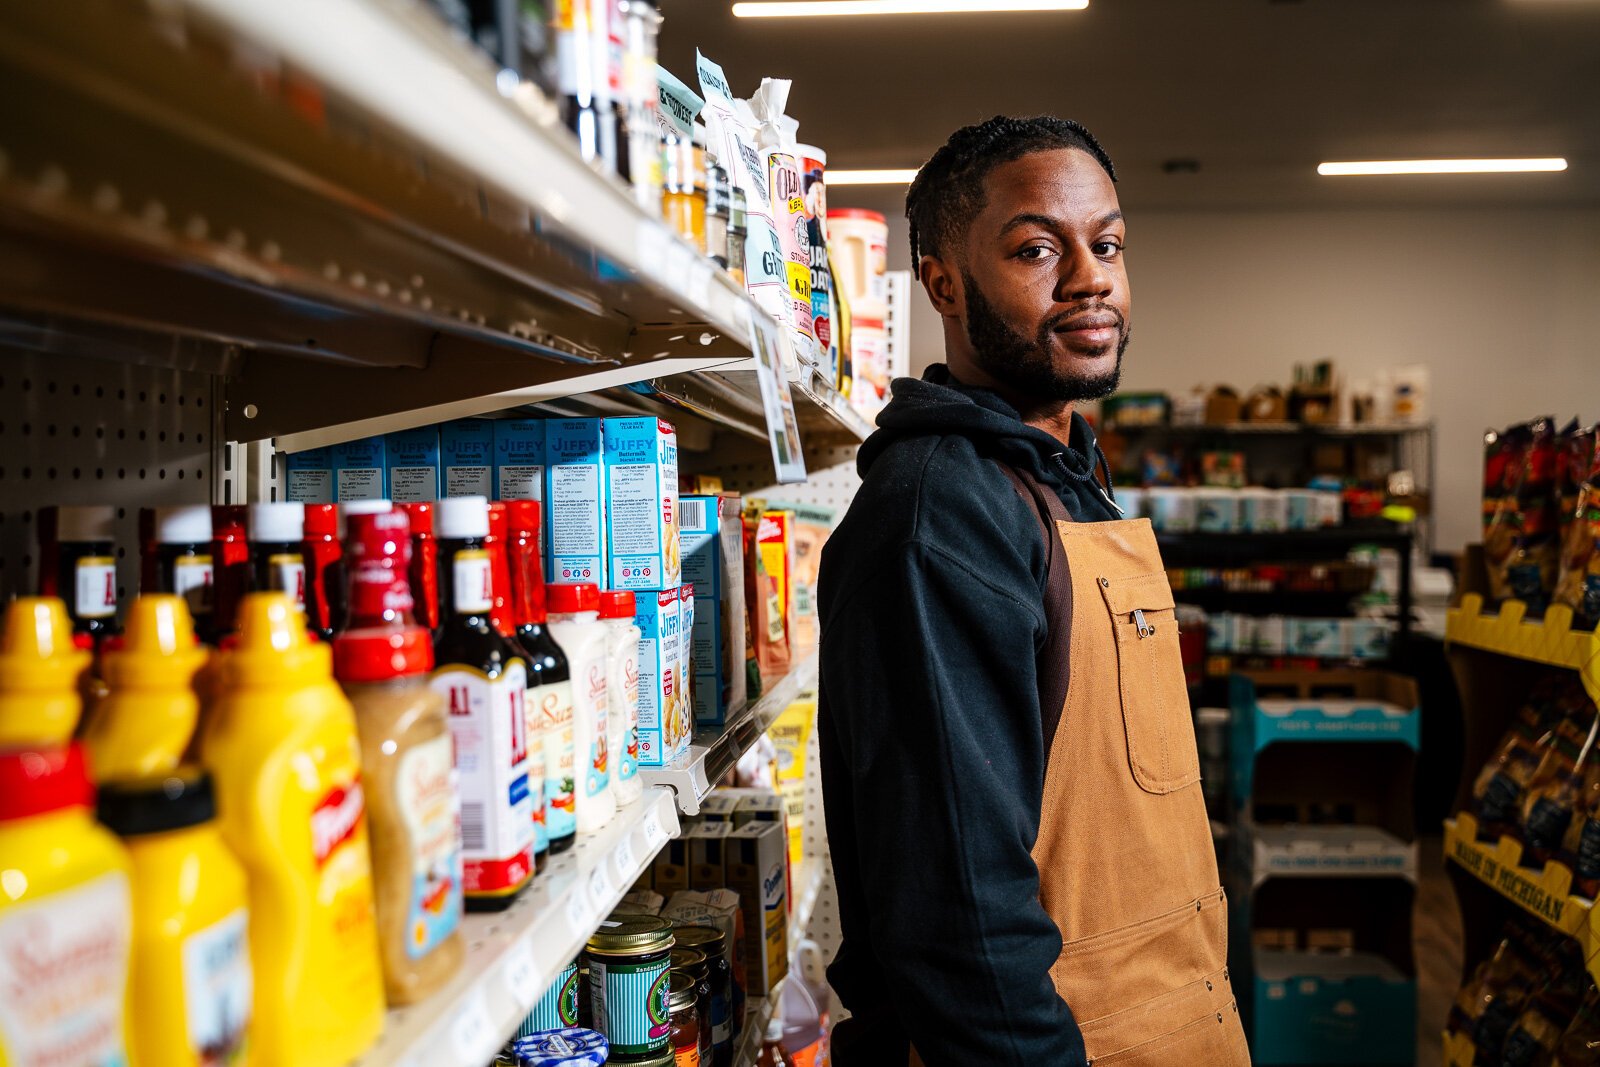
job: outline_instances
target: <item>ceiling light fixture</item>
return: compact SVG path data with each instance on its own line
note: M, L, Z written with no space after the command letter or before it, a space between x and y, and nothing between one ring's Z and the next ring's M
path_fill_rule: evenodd
M845 185L879 185L908 184L917 176L918 169L871 169L851 170L829 169L824 177L829 188Z
M925 14L1027 12L1048 12L1082 10L1088 7L1088 0L933 0L787 0L765 0L765 2L741 2L731 5L734 17L759 18Z
M1558 172L1567 170L1567 162L1563 157L1543 158L1508 158L1325 162L1318 165L1318 174L1326 176L1423 175L1544 172Z

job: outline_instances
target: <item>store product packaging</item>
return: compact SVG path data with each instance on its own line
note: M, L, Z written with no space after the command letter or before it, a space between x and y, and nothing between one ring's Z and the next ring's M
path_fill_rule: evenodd
M782 824L754 822L737 828L728 839L727 871L728 887L738 893L747 935L745 960L750 990L760 997L770 993L787 974L787 845Z
M1197 516L1197 498L1193 492L1185 489L1170 487L1156 487L1146 491L1146 500L1152 525L1157 532L1186 533L1195 531Z
M547 420L546 431L545 500L549 531L546 541L547 576L550 582L591 582L606 587L606 537L603 420L595 418Z
M1241 530L1241 497L1239 491L1228 489L1203 488L1194 491L1196 502L1196 529L1203 533L1232 533Z
M1213 612L1207 616L1207 652L1211 654L1227 654L1238 650L1236 616L1228 612Z
M1389 658L1396 625L1391 620L1359 618L1350 620L1343 620L1343 626L1346 632L1345 643L1350 657L1364 661L1381 661Z
M1241 491L1241 527L1245 532L1262 533L1284 532L1288 528L1289 498L1285 493L1265 488L1251 488Z
M332 447L335 476L336 502L341 503L362 500L386 500L386 472L387 464L385 444L382 436L337 444Z
M477 496L494 499L493 471L494 465L493 420L468 418L442 423L439 428L441 460L441 487L444 497Z
M285 463L286 497L287 501L313 504L335 504L334 481L334 464L332 448L325 447L305 450L288 454Z
M1285 622L1285 647L1288 655L1327 658L1344 658L1350 655L1345 641L1346 635L1339 619L1290 617Z
M777 752L777 776L779 795L784 805L791 870L799 866L803 854L806 796L807 756L812 731L816 722L817 702L815 690L802 694L785 709L768 732Z
M681 620L678 589L636 595L636 624L641 630L639 661L639 758L641 767L658 767L670 762L680 745L677 725L679 713L678 704L681 688L678 674L681 664Z
M654 891L670 898L674 892L689 889L688 839L681 836L667 842L652 864L652 883Z
M543 501L544 493L546 442L545 420L517 418L492 420L495 498L502 501L517 500Z
M751 638L760 674L781 674L788 671L791 661L791 654L781 592L779 588L780 576L767 566L768 556L759 550L759 539L763 523L759 515L746 514L743 518L745 558L745 591Z
M1275 656L1287 654L1288 627L1286 617L1279 615L1253 618L1253 633L1250 651L1260 655Z
M666 899L659 893L651 889L640 890L636 889L624 895L618 905L617 910L635 914L661 915Z
M704 925L720 930L725 936L725 955L741 1000L748 985L745 962L747 936L739 893L725 888L708 891L679 891L672 894L659 913L677 925Z
M762 557L765 569L776 578L779 608L787 635L791 659L802 653L796 639L797 623L797 599L795 593L797 568L796 557L795 513L786 509L768 508L761 512L761 519L757 534L758 550Z
M1286 501L1286 529L1292 531L1301 531L1315 528L1317 524L1317 497L1314 491L1307 489L1286 489L1281 492Z
M684 496L680 501L680 533L683 582L694 586L697 601L691 637L696 675L693 687L696 725L722 726L729 711L743 706L748 696L744 668L746 653L744 570L739 496Z
M657 69L659 107L656 119L664 132L680 138L692 136L695 122L705 107L705 101L677 77L658 64Z
M652 416L606 418L603 422L603 460L606 489L606 542L609 552L608 589L657 590L681 584L681 549L678 532L678 440L673 425Z
M768 505L772 510L792 513L793 569L791 590L794 600L793 616L797 625L792 640L797 651L816 646L818 637L817 606L817 584L822 550L835 525L836 511L831 508L801 503L792 503L773 500Z
M717 789L702 799L699 817L704 821L733 823L739 800L738 796L725 789Z
M818 361L811 292L811 251L798 149L795 138L796 124L784 113L792 84L789 80L765 78L749 103L758 122L757 143L769 187L774 225L781 248L790 304L791 341L801 364L815 365Z
M782 797L773 789L757 788L739 788L726 790L729 794L737 798L738 803L734 819L735 826L742 826L752 822L764 822L784 824L786 820L787 807Z
M693 630L697 615L695 589L691 583L684 583L679 589L680 621L680 677L682 690L678 706L681 720L679 753L686 751L696 726L694 708L695 671Z
M727 840L734 830L732 823L725 821L710 822L702 820L694 825L687 835L690 889L699 891L726 889L725 850Z
M800 165L811 265L812 332L816 343L820 370L826 379L833 382L838 372L838 346L833 327L831 262L827 245L827 202L825 180L827 157L821 149L811 145L796 145L797 157Z
M440 496L440 453L438 429L434 425L389 433L384 439L388 465L388 498L397 503L435 502Z

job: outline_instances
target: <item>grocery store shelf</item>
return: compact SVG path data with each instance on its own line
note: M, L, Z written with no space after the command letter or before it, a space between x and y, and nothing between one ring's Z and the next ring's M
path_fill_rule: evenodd
M1527 607L1522 601L1511 600L1501 604L1498 613L1486 613L1481 595L1469 594L1462 598L1461 605L1447 614L1446 642L1531 662L1578 671L1591 696L1600 701L1600 634L1572 629L1572 610L1564 605L1550 605L1542 621L1526 619Z
M767 680L763 695L731 716L725 726L719 730L698 732L688 751L672 763L657 768L641 768L640 775L646 785L669 787L676 796L680 810L686 815L698 815L702 800L799 694L814 685L817 677L817 654L813 651L804 657L783 677Z
M1288 422L1234 422L1215 424L1181 425L1166 423L1147 425L1109 425L1107 429L1124 435L1147 434L1191 435L1196 436L1233 434L1267 436L1362 437L1396 436L1429 433L1433 428L1431 423L1323 425Z
M1271 877L1400 877L1415 882L1417 877L1418 846L1379 828L1370 826L1285 826L1253 827L1246 825L1243 832L1252 881L1255 886Z
M1371 525L1362 524L1306 530L1274 532L1183 532L1157 531L1157 539L1164 551L1188 549L1216 565L1239 558L1283 559L1295 554L1339 553L1340 557L1352 549L1366 544L1403 549L1410 546L1414 535L1408 528L1389 523Z
M165 365L178 361L227 375L226 438L237 442L272 438L285 451L728 366L750 359L750 302L742 286L637 207L626 187L586 165L552 107L530 84L497 87L496 69L411 0L180 0L156 5L65 0L6 6L0 25L0 330L16 344L59 355L91 354ZM830 434L860 440L859 420L827 390L797 390L802 418ZM710 400L701 412L764 434L760 405Z
M361 1067L482 1067L513 1033L562 968L578 954L588 937L651 863L659 849L680 831L676 807L668 790L648 787L640 801L627 807L602 831L581 837L572 851L556 858L511 907L500 913L467 915L462 928L468 948L462 969L445 989L417 1005L389 1012L382 1040L357 1063Z

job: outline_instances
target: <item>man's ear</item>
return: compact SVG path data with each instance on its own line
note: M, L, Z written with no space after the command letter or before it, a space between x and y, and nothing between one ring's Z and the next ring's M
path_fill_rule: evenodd
M919 265L919 278L936 312L943 316L958 315L961 310L963 298L960 276L952 264L939 257L925 254Z

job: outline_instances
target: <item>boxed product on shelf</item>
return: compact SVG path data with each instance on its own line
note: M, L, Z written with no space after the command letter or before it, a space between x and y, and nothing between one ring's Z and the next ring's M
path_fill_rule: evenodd
M735 792L724 788L717 788L702 799L698 818L704 821L733 823L739 800Z
M375 437L346 442L332 446L335 480L336 503L363 500L380 500L386 498L386 475L387 461L384 438Z
M436 502L440 495L440 447L437 427L427 426L389 433L383 437L388 465L388 499L398 503Z
M1600 1046L1600 993L1586 967L1577 942L1560 936L1520 915L1506 921L1485 958L1467 961L1470 968L1450 1010L1445 1030L1446 1049L1452 1063L1538 1063L1566 1067L1594 1062L1593 1051Z
M680 664L679 677L683 691L680 703L686 739L693 734L695 727L695 669L693 631L697 613L695 591L692 584L686 583L679 587L680 621Z
M1104 401L1101 407L1101 413L1104 424L1109 428L1159 426L1167 422L1171 402L1166 394L1161 392L1145 392L1141 393L1121 393Z
M1241 497L1238 490L1219 488L1200 488L1192 491L1196 499L1196 512L1195 529L1202 533L1231 533L1240 531Z
M546 430L544 420L524 418L494 419L492 429L495 500L543 500L546 462ZM541 526L541 541L544 532Z
M602 427L608 587L616 589L653 590L681 584L681 549L678 532L678 447L676 430L671 424L653 417L614 417L604 419Z
M781 823L758 821L738 827L728 839L727 873L728 887L739 894L747 936L746 966L751 989L759 995L770 993L787 973L788 956L787 933L787 843Z
M327 447L304 450L287 454L285 465L286 497L287 501L313 504L335 504L333 449Z
M727 886L725 852L728 838L735 829L730 822L700 820L690 827L685 836L688 844L689 885L692 890L701 891L721 889Z
M635 889L624 895L618 905L617 910L634 913L660 915L667 899L652 889ZM648 867L646 873L647 877L649 873Z
M816 593L822 550L835 525L836 513L834 509L816 505L773 500L766 506L777 511L792 513L793 571L791 586L795 604L791 616L796 622L792 640L798 648L810 648L818 642L818 631Z
M494 499L493 469L494 465L493 420L468 418L445 422L438 427L440 442L442 495L446 497L477 496Z
M546 540L547 577L553 582L587 581L606 585L606 537L603 420L595 418L547 420L546 429L545 509L549 516L549 534Z
M703 726L721 726L729 711L743 706L746 700L745 657L745 602L740 501L737 496L684 496L679 502L683 582L695 586L696 608L691 638L696 675L694 684L695 722Z
M782 674L790 668L791 650L779 586L779 577L768 569L768 556L759 550L758 538L761 525L760 517L746 513L742 518L746 599L752 643L760 674Z
M654 891L668 897L675 891L690 889L689 875L688 842L687 837L680 837L668 841L651 865L651 885Z
M784 808L789 844L789 861L792 868L799 866L803 852L806 798L807 757L810 740L817 713L817 697L815 690L802 694L783 711L767 733L777 751L777 784Z
M1389 659L1397 626L1396 622L1388 619L1366 618L1342 620L1342 625L1346 633L1344 641L1348 648L1348 655L1352 658L1365 661L1381 661Z
M1285 652L1292 656L1309 656L1327 658L1343 658L1350 654L1346 641L1347 635L1340 619L1290 617L1286 619L1285 642Z
M681 661L681 620L678 589L636 595L636 624L641 630L639 661L639 706L638 721L640 766L657 767L670 762L678 753L680 741L677 724L682 687L679 673Z

